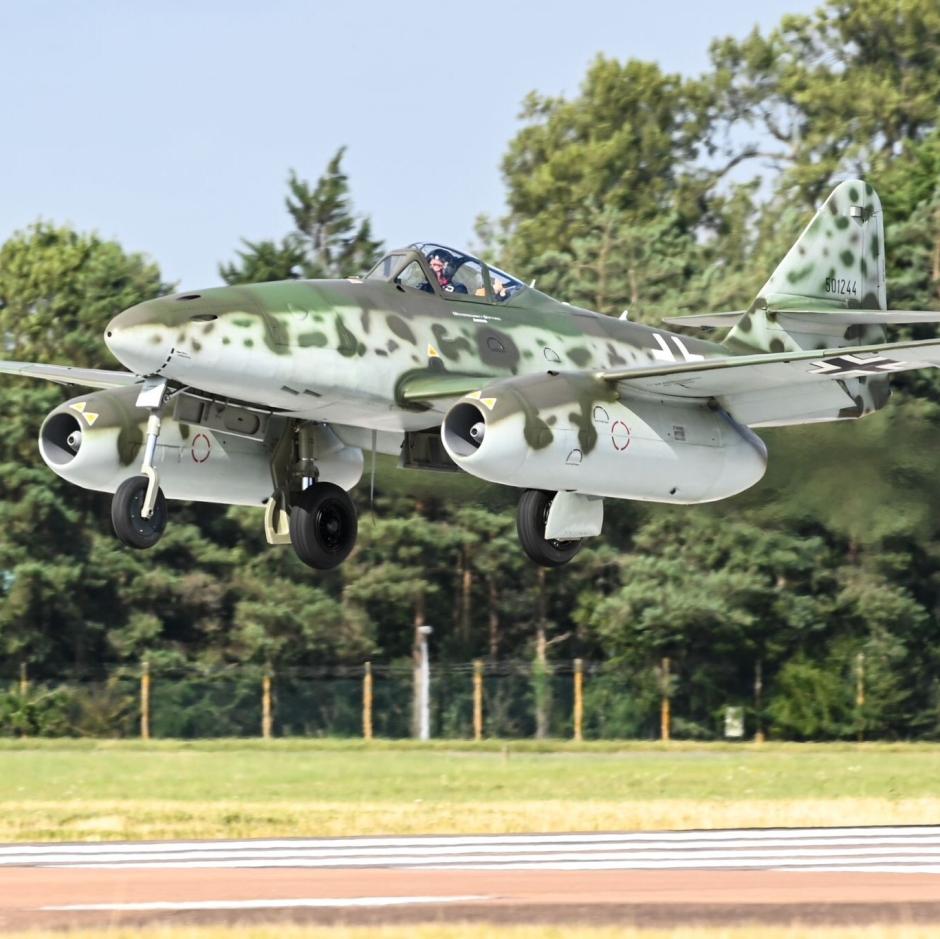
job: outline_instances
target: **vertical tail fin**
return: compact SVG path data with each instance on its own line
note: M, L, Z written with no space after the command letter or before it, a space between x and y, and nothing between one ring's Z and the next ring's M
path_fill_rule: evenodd
M787 351L818 347L821 337L827 337L824 345L848 345L862 341L880 341L883 331L876 327L851 327L849 331L826 323L826 313L850 309L886 310L883 216L880 200L872 187L864 181L853 179L840 183L833 191L765 284L724 342L736 351ZM818 314L819 319L803 333L786 332L776 323L776 314L786 311Z

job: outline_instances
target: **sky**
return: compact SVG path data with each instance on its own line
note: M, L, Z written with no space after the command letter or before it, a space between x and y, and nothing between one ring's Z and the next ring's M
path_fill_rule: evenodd
M341 145L355 210L372 218L374 234L392 247L420 240L469 247L478 214L500 215L505 203L500 161L517 130L520 104L528 92L573 97L595 56L657 61L665 70L696 74L708 68L708 44L714 36L743 36L756 25L766 32L785 14L811 12L819 0L657 0L551 0L429 4L292 0L165 0L151 4L89 0L0 0L0 88L0 241L39 218L97 232L156 259L166 279L186 290L220 284L217 265L233 259L242 239L280 238L290 227L284 204L289 169L314 183Z

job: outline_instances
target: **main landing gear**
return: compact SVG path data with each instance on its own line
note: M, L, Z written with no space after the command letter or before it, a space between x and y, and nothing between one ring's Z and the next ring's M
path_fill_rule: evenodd
M298 499L291 509L289 521L290 541L299 559L312 568L321 570L332 569L344 561L355 545L358 528L356 508L347 492L337 485L326 482L317 482L300 492Z
M167 519L166 499L159 485L159 477L154 465L157 444L161 427L161 414L166 392L166 381L146 382L137 400L137 407L147 407L150 411L141 475L129 478L121 483L112 499L111 512L112 525L119 540L129 547L140 549L150 548L158 542L165 530Z
M550 568L562 566L572 559L580 549L582 544L582 539L567 540L547 539L545 533L549 511L556 494L532 489L523 492L518 505L517 520L517 531L521 546L530 559L541 566Z

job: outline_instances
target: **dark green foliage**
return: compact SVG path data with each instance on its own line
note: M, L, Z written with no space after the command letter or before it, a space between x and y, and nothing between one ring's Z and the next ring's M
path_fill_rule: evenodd
M347 176L340 165L346 148L340 148L330 161L324 174L313 188L293 170L289 174L286 206L294 227L279 243L269 240L257 242L244 241L245 249L238 251L239 262L220 265L220 274L228 284L283 280L294 278L335 278L359 275L369 270L381 256L382 242L373 238L369 218L358 220L353 215Z
M256 509L175 505L167 536L148 554L125 551L111 537L106 497L70 487L42 467L35 449L36 428L65 392L8 378L0 384L0 675L0 734L134 734L140 662L151 663L155 735L255 735L260 731L260 675L274 669L276 734L359 734L362 661L376 662L374 725L379 737L410 734L414 626L432 625L434 734L472 735L471 658L486 659L485 708L487 736L571 733L571 660L586 659L584 732L589 737L656 737L663 691L671 698L674 737L720 737L725 706L744 707L747 731L800 740L940 736L940 378L924 371L899 376L890 408L862 422L765 431L771 466L763 483L729 502L692 508L607 503L606 536L586 546L569 567L540 576L519 551L512 512L515 494L473 481L381 470L371 517L365 483L356 494L362 514L359 546L341 570L315 576L285 548L267 548ZM654 322L664 314L741 308L749 303L837 177L861 173L880 191L885 211L890 305L927 310L940 306L940 12L929 0L828 0L813 16L786 17L775 31L713 42L710 71L694 79L665 74L656 64L597 58L573 99L529 95L503 162L509 214L480 224L489 256L574 304ZM113 312L167 290L153 264L93 235L41 222L0 246L0 322L6 357L110 366L100 335ZM248 242L221 274L227 282L356 275L371 266L381 245L353 211L340 148L313 187L291 172L286 203L293 229L281 240ZM34 681L24 695L13 681L22 662ZM764 680L760 701L755 698L755 669ZM669 681L657 670L670 659Z

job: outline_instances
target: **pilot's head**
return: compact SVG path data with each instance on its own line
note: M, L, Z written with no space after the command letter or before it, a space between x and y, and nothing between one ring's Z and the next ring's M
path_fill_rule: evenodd
M429 264L431 268L438 280L449 279L453 271L453 257L449 252L439 249L434 249L428 256Z

